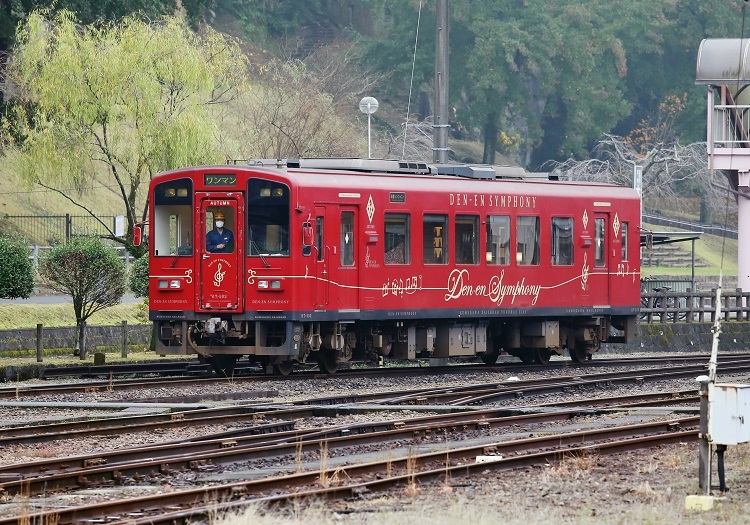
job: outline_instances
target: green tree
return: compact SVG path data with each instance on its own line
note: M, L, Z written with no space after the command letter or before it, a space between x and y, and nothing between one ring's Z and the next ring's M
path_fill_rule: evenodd
M71 296L75 314L78 334L78 346L82 360L86 354L85 339L85 323L94 313L119 303L126 290L126 273L124 264L115 251L107 247L97 238L75 238L66 244L53 248L42 261L39 268L40 275L52 290Z
M147 298L149 294L149 260L148 256L144 255L133 262L130 266L128 281L129 287L136 297L143 297Z
M35 279L35 267L29 258L29 250L27 244L0 234L0 297L7 299L28 298L33 291Z
M19 32L13 58L8 69L8 79L14 86L13 106L3 121L3 137L6 143L6 152L24 178L59 192L95 217L94 211L76 200L76 195L58 188L73 185L81 196L97 177L110 177L122 203L127 226L124 236L117 236L111 229L107 238L124 245L137 256L144 251L132 245L133 224L145 218L147 182L158 172L183 166L223 161L218 142L219 128L211 112L212 106L231 100L246 82L246 58L236 43L208 29L196 36L179 18L166 18L152 24L130 17L116 23L80 27L70 12L62 11L50 19L37 12L30 15Z
M12 47L16 25L34 10L43 9L48 9L56 11L65 10L71 11L84 25L105 20L116 20L129 15L137 14L152 19L165 15L174 15L178 10L177 0L19 0L4 1L0 10L0 50L6 50ZM181 5L192 25L196 24L203 19L204 14L208 8L212 7L213 0L181 0Z

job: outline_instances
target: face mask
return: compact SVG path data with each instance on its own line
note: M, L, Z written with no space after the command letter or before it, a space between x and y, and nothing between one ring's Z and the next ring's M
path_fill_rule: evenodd
M221 220L217 221L216 220L216 224L215 222L217 228L222 228L224 224L224 221L219 221Z

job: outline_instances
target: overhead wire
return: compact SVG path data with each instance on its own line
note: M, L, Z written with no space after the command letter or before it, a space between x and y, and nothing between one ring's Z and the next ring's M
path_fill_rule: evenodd
M410 82L406 118L404 125L404 133L402 153L401 159L404 160L405 154L408 127L410 115L410 105L411 101L413 84L415 67L416 55L418 43L419 30L420 26L422 5L422 0L420 0L419 6L414 48Z

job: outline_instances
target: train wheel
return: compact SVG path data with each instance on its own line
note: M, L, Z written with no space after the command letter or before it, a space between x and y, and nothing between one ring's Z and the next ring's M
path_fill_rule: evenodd
M568 348L569 354L573 362L582 363L586 361L589 355L585 344L578 344L573 348Z
M225 377L229 378L233 376L235 364L238 356L232 355L215 355L210 358L211 364L215 372L218 377Z
M479 354L480 359L487 365L493 365L496 363L499 356L499 350L492 350L494 351L489 351Z
M320 349L317 356L320 371L329 374L333 374L337 371L338 363L336 353L335 351Z
M286 376L290 375L294 368L294 361L284 361L274 365L276 372L282 376Z
M534 355L534 351L528 350L520 350L518 354L518 356L523 363L526 364L530 364L534 363L535 359Z
M536 363L544 365L549 364L551 356L551 351L545 348L537 348L533 350L533 359Z

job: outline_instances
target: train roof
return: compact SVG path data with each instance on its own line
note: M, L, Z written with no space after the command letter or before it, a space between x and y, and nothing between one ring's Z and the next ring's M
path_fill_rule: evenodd
M336 170L371 174L406 175L450 175L458 177L489 180L494 179L530 179L557 180L556 176L549 173L533 172L527 172L520 166L502 165L463 164L454 163L434 164L416 161L385 159L339 158L300 158L296 159L253 159L246 161L232 161L231 164L257 167L261 166L282 168L318 170Z
M423 162L385 159L338 158L304 158L300 159L259 159L232 161L225 165L198 166L176 170L158 175L155 180L195 171L225 172L228 167L246 170L251 169L277 176L281 175L303 186L316 187L388 188L402 190L427 191L438 188L442 191L498 191L493 183L503 182L510 185L537 183L535 191L552 195L573 195L584 191L591 195L626 190L619 196L627 198L638 195L632 188L610 184L585 181L560 181L555 174L528 172L519 166L467 164L432 164ZM425 185L425 178L433 179L429 185ZM465 181L474 189L470 190L461 181ZM458 185L458 190L443 185ZM549 190L542 190L541 185L547 186ZM516 187L515 191L523 191Z

